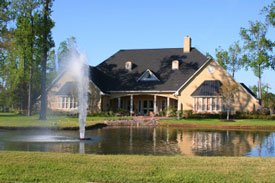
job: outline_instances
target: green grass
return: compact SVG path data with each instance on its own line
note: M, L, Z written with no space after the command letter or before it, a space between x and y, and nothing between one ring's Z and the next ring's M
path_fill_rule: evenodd
M199 128L203 129L205 128L220 129L224 128L224 129L228 128L235 129L245 128L250 129L259 129L261 128L265 130L268 129L275 130L275 120L251 119L236 120L235 122L223 122L219 119L182 119L180 120L174 119L159 120L159 125L166 126L178 126L178 127L182 126L186 127L188 126L194 128ZM76 117L58 116L48 116L48 121L42 121L38 120L38 114L30 117L17 115L12 113L0 113L0 127L48 127L65 128L78 127L78 120ZM130 119L130 117L87 117L86 125L88 126L98 124L96 123L101 123L107 120L114 120L123 118L126 119Z
M252 128L265 127L274 127L275 129L275 120L252 119L245 119L235 120L235 122L226 122L222 121L219 119L183 119L179 120L175 119L164 119L166 120L162 120L158 123L161 125L174 126L187 125L201 127L214 127L212 128L218 127L216 128L223 127L248 127Z
M54 127L61 128L74 127L78 127L78 118L74 117L60 116L48 116L46 121L40 121L38 115L35 115L30 117L18 115L11 113L0 113L0 127ZM110 120L122 118L120 117L87 117L86 126L97 124L106 120ZM125 117L123 118L127 118L129 117Z
M8 152L0 152L0 182L84 182L130 182L162 182L166 183L173 182L274 182L275 178L275 158L228 157L195 157L173 156L150 156L128 155L86 155L76 154L54 153Z

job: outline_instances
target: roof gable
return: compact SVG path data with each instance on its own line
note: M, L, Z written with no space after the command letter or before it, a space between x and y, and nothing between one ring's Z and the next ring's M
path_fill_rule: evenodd
M77 91L77 83L75 82L66 82L60 89L56 94L57 95L67 96L71 96L76 95Z
M137 81L147 81L145 82L152 81L159 81L159 80L155 75L150 69L147 69L141 76Z

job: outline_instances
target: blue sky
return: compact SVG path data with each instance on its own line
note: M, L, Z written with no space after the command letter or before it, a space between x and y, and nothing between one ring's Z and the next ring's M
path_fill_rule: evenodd
M192 39L192 45L198 49L203 53L208 52L214 56L215 54L215 49L219 46L226 48L235 41L240 40L239 31L241 27L248 27L248 20L261 20L260 10L266 5L271 3L271 0L196 0L189 1L185 0L118 0L114 1L110 0L58 0L54 1L52 17L56 23L53 32L53 36L57 49L61 42L72 36L76 37L78 45L88 56L89 64L94 66L105 60L116 52L121 49L167 48L176 48L183 47L183 37L188 34ZM252 72L242 70L236 74L236 81L243 82L249 86L257 84L257 79ZM273 92L275 92L275 71L265 71L263 77L263 83L269 82ZM269 38L275 39L275 31L270 29Z

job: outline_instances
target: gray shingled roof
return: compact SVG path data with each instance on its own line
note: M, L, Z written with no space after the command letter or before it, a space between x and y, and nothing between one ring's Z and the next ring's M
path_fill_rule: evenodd
M76 92L77 87L75 82L66 82L60 89L56 94L57 95L65 95L67 96L75 94Z
M142 90L165 91L176 91L207 61L207 57L194 48L192 48L190 53L183 53L183 48L172 48L170 49L148 49L126 50L121 50L97 66L95 67L90 67L92 80L103 92L114 91L138 91ZM150 69L160 81L141 82L137 82L138 78L148 69ZM172 60L179 60L180 63L179 70L172 70ZM125 69L125 62L130 60L133 64L132 72Z
M245 90L255 98L257 99L257 97L255 93L243 83L240 83Z
M193 96L215 96L219 95L219 91L222 84L219 80L206 80L190 95Z

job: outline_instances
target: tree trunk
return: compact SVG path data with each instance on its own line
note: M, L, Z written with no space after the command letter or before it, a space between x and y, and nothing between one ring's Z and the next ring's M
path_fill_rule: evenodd
M259 63L258 68L258 91L259 97L258 95L259 99L260 105L262 104L262 91L261 76L261 68Z
M31 21L31 34L30 51L30 64L29 62L30 66L29 67L30 71L29 76L28 93L28 101L27 112L27 116L31 116L32 114L32 90L33 74L33 62L34 48L33 50L34 44L34 36L35 38L34 31L34 19L32 15L32 11L29 12L29 13Z
M227 122L230 118L230 111L231 110L227 109Z
M48 46L47 41L48 33L47 28L48 30L48 24L49 6L49 0L45 0L44 10L43 21L44 25L43 38L43 54L41 68L42 66L41 83L41 105L40 116L39 120L46 120L47 101L46 84L46 66L47 60Z
M30 75L28 87L28 101L27 112L27 116L31 116L32 114L32 85L33 71L32 66L30 66Z

